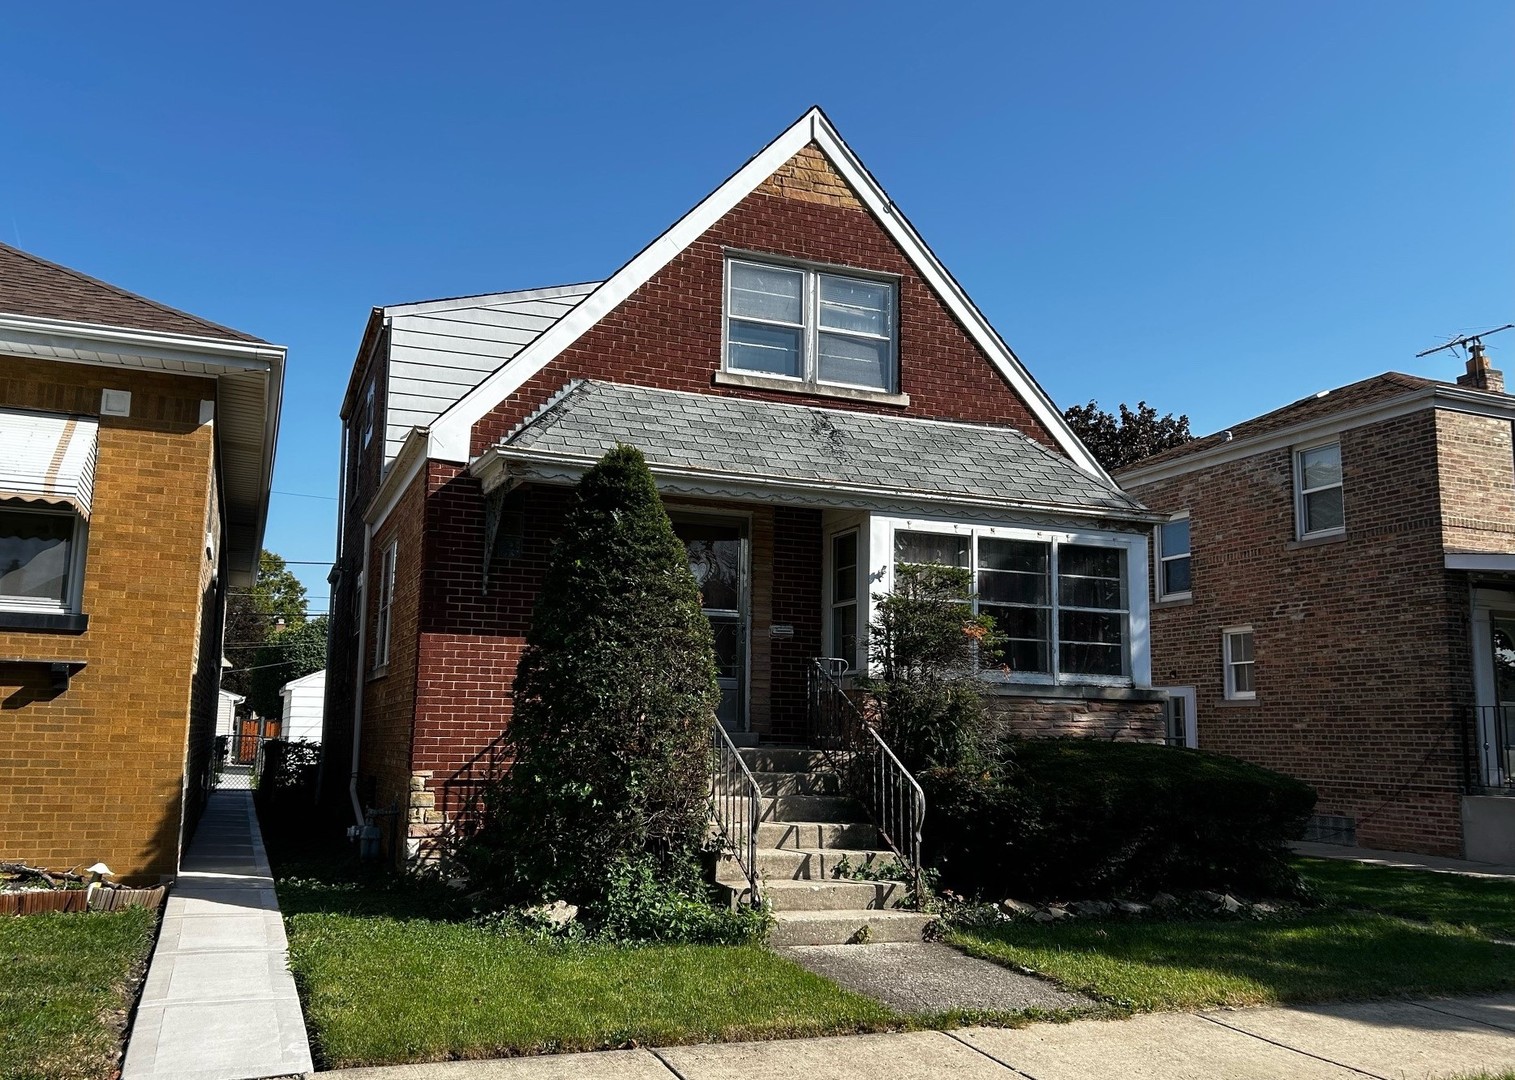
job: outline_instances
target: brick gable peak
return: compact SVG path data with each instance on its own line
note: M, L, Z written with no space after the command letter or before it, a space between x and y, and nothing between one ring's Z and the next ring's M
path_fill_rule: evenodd
M1005 343L843 139L819 107L812 107L683 217L590 293L576 308L446 410L430 425L428 457L462 463L469 460L473 425L530 380L748 196L763 193L840 206L853 206L871 214L1026 406L1078 468L1100 481L1109 482L1108 475L1068 427L1059 409Z

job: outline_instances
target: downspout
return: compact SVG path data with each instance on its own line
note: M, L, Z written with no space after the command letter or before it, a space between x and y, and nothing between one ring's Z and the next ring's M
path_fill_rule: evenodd
M366 671L366 629L368 606L367 572L369 563L372 534L372 525L364 522L363 560L358 580L360 599L358 626L358 639L356 653L351 771L349 785L349 794L355 818L355 829L361 830L368 823L358 795L363 704L363 695Z

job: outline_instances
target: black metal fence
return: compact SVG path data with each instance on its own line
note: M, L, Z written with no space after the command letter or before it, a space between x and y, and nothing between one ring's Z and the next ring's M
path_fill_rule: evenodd
M269 737L260 733L240 732L236 734L216 736L212 773L214 788L224 790L255 790L263 762L263 748Z
M1515 791L1515 705L1475 706L1475 735L1480 751L1475 764L1477 771L1477 786L1488 790Z

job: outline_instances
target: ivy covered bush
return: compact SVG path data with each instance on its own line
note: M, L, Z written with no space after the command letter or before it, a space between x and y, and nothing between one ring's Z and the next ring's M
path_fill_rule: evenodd
M876 615L869 632L873 674L859 679L859 686L870 696L885 739L907 768L915 772L929 767L983 764L996 742L998 725L986 711L980 671L998 665L1002 638L990 616L973 612L970 571L958 567L902 563L896 568L893 592L877 595Z
M698 860L706 831L709 737L719 694L711 633L682 543L676 538L640 451L623 445L610 452L581 479L546 571L513 690L514 711L504 739L511 766L484 794L482 822L458 854L473 884L504 905L562 900L578 906L584 919L622 937L658 938L657 926L638 925L627 908L672 910L688 927L676 938L718 941L722 928L689 916L688 906L708 901Z
M1233 890L1249 896L1291 896L1300 888L1286 843L1300 835L1317 799L1313 788L1299 780L1226 756L1157 745L1049 738L1016 743L1012 757L996 768L934 768L920 776L929 803L924 838L927 858L940 872L942 885L962 894L989 899L1099 899L1198 889Z

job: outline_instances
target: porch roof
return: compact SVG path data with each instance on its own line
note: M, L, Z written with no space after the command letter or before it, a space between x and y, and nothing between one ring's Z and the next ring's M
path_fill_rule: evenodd
M593 462L620 442L639 447L656 474L762 484L792 484L811 491L925 497L941 502L990 503L1141 519L1151 516L1136 500L1009 427L928 420L719 395L682 392L599 381L573 381L475 464L488 489L499 486L501 469L517 475L535 463L559 466Z

